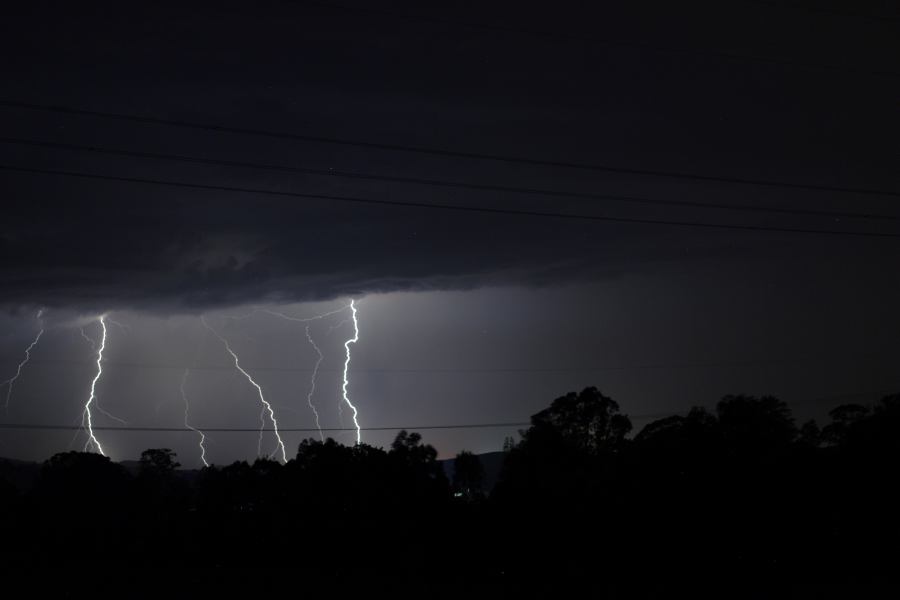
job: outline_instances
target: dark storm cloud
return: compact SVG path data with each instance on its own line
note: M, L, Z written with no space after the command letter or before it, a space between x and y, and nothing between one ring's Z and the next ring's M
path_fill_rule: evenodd
M283 426L312 427L306 396L316 358L302 325L241 309L237 304L260 304L300 318L332 311L352 295L360 312L360 342L354 345L350 391L365 427L524 421L561 393L596 384L633 416L671 414L731 393L770 394L805 403L797 417L823 416L828 397L874 398L870 391L896 389L898 239L679 227L443 211L0 170L0 380L11 376L42 325L47 329L13 393L7 423L77 424L97 368L95 350L78 329L97 340L101 310L128 327L111 327L99 400L105 410L135 425L181 426L185 418L179 386L188 367L192 423L244 429L259 422L256 393L194 313L202 313L231 344L274 402ZM891 76L900 41L891 22L839 18L747 2L493 3L352 2L344 9L303 2L218 2L5 3L0 9L0 165L385 201L760 227L899 233L900 221L577 199L400 183L396 177L765 208L897 214L895 197L744 185L541 166L200 130L11 107L13 101L320 137L739 178L897 191L898 77ZM316 393L327 422L336 427L349 323L319 321L312 329L326 356ZM377 175L380 181L155 159L9 143L13 139ZM199 462L194 436L105 432L103 441L118 460L152 446L176 448L185 465ZM70 432L5 431L0 454L42 459L74 443ZM505 430L431 430L427 438L443 452L499 449ZM209 455L219 463L255 455L258 437L218 435ZM392 432L366 433L366 442L389 445ZM858 0L852 10L882 13Z
M549 19L520 5L513 26L561 30L575 37L557 39L390 18L306 5L274 2L261 5L161 3L145 10L113 4L92 11L65 5L18 7L4 19L7 94L14 99L261 129L643 167L664 164L671 170L707 171L781 179L793 177L891 188L882 166L895 121L885 121L883 89L895 81L643 52L578 41L584 37L648 37L663 45L678 42L662 11L652 23L620 7L615 28L597 14L560 11ZM0 226L0 274L4 303L101 308L186 309L264 300L308 300L373 291L467 287L508 283L538 284L619 276L668 261L792 252L787 237L382 207L3 172L5 216ZM0 116L7 136L155 152L382 174L680 199L744 201L778 205L789 197L777 190L608 175L273 140L4 108ZM782 226L799 225L791 220L702 210L680 211L488 193L170 163L0 144L3 164L146 178L413 202L438 202L497 208ZM841 147L855 148L837 173L821 172L822 157ZM846 206L846 196L817 194L816 207ZM754 33L752 20L738 26L737 51ZM855 114L854 124L834 117L836 105ZM814 197L795 193L788 201L802 205ZM795 51L791 37L783 37L781 51ZM823 227L834 223L805 220L799 226ZM854 50L869 64L880 55ZM687 18L696 35L711 35ZM815 59L826 64L836 59L825 52ZM791 174L780 173L785 160L792 160ZM886 134L873 141L875 127Z
M36 199L15 212L12 218L31 225L5 237L2 267L7 301L39 303L82 303L132 306L221 304L268 298L299 300L371 291L420 287L475 285L482 277L526 278L537 268L571 261L580 241L565 238L556 224L522 222L510 224L501 219L474 219L440 214L427 217L411 212L388 213L369 209L342 210L242 197L237 199L217 197L201 204L172 198L179 190L155 194L90 189L88 199L76 183L67 188L65 201Z

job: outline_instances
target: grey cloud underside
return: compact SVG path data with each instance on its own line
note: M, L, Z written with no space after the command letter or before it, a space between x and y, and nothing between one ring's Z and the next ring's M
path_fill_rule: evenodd
M256 5L229 2L189 7L166 1L149 6L112 4L93 12L62 2L52 10L21 2L0 25L0 44L10 99L273 131L600 164L895 189L896 87L893 79L840 79L832 74L626 50L576 42L390 19L379 20L291 3ZM3 212L0 221L0 303L98 310L126 308L193 311L245 302L316 300L375 291L470 288L488 284L542 285L625 276L664 264L678 269L687 261L798 257L852 261L896 255L896 242L819 241L781 236L354 205L2 172ZM852 197L605 175L273 140L3 108L0 126L6 137L382 175L671 199L855 211ZM0 163L26 167L402 201L762 225L838 228L832 221L643 208L432 188L117 158L0 144ZM689 41L722 50L703 22L661 2L656 12L637 7L533 10L513 3L479 8L479 18L502 24L513 14L521 27L680 46ZM852 50L857 63L876 67L895 53L896 36L867 36L865 44L834 45L826 30L815 41L823 63L842 62ZM736 44L759 45L757 21L738 19L728 25ZM772 54L795 55L793 33L772 47ZM893 212L889 199L867 199L865 211Z
M32 305L94 311L129 309L192 312L244 303L313 301L375 292L472 288L487 285L552 285L619 277L661 268L678 269L698 260L754 260L803 254L823 261L824 256L895 249L895 240L865 242L754 232L740 232L515 216L348 204L317 200L274 198L254 195L15 175L11 189L16 199L0 229L0 278L3 282L2 302L9 306ZM560 212L610 212L610 207L587 206L577 202L537 203L528 199L464 196L407 188L351 187L313 180L290 182L222 170L211 173L190 173L192 181L228 185L414 201L451 202L519 210L551 207ZM709 221L711 216L702 212L658 212L667 219ZM120 165L125 175L146 176L155 173L151 166ZM75 169L99 169L95 163L74 161ZM616 216L655 216L617 209ZM44 160L45 166L57 169L61 164Z
M48 192L43 182L24 182L20 195L32 197L15 208L9 218L21 226L3 231L0 270L6 303L87 308L183 308L188 310L263 300L294 301L323 299L376 291L472 287L487 283L541 284L559 279L569 280L599 273L615 274L619 268L604 260L604 253L613 254L613 238L602 226L564 223L552 220L450 214L412 209L372 209L299 202L260 200L251 196L224 198L215 193L186 198L180 190L155 193L113 186L93 187L80 184Z

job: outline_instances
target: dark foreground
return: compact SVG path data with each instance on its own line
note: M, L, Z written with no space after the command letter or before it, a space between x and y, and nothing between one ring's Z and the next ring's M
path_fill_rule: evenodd
M176 471L174 457L165 450L148 450L134 473L96 454L60 453L40 467L2 462L0 490L4 587L25 585L34 595L157 597L288 594L443 597L570 597L576 593L613 598L689 596L759 598L896 597L900 531L900 396L887 397L874 407L850 405L835 409L828 425L796 427L785 404L773 398L727 397L714 414L700 409L650 424L630 438L631 423L613 401L592 388L560 398L534 418L521 443L508 450L499 482L488 495L482 489L483 473L476 456L461 454L452 480L447 479L434 451L414 434L401 433L389 450L306 441L287 465L264 460L193 472Z

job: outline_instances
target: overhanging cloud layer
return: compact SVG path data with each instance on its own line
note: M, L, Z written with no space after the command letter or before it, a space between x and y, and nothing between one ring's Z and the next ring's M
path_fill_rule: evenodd
M881 79L837 80L838 74L686 57L449 26L367 17L287 2L270 5L264 13L238 2L186 8L181 2L126 8L114 2L92 13L60 2L51 12L36 5L17 5L1 25L9 99L262 130L540 158L766 179L811 181L892 189L896 113ZM650 262L745 255L792 254L799 245L819 254L818 242L778 235L740 234L360 205L2 172L4 210L0 228L0 302L8 307L26 304L101 310L133 306L150 310L193 310L247 302L308 300L387 290L465 288L484 284L569 282L634 272ZM3 107L0 122L6 137L310 168L679 200L846 209L851 197L635 177L280 140ZM127 158L2 143L2 164L132 177L412 202L763 225L837 226L826 221L525 196ZM498 4L482 16L501 22L515 14L522 29L556 29L580 37L589 25L591 35L640 40L648 36L648 11L619 7L615 21L577 10L533 11L517 2L513 12ZM653 43L681 45L688 30L703 39L710 33L692 19L672 28L673 15L660 6ZM736 44L758 41L758 31L750 22L732 24ZM889 213L890 203L868 197L866 210ZM887 51L859 57L867 65L894 54ZM864 252L882 256L884 247L873 242ZM835 147L854 148L852 155L835 158ZM856 118L835 120L836 105ZM748 78L758 76L767 84L747 87ZM777 110L771 108L773 88L779 90ZM795 50L789 38L781 52Z

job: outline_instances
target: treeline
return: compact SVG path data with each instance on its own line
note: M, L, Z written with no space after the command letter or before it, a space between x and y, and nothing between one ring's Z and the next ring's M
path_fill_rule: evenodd
M725 596L793 596L851 593L893 585L900 536L900 395L885 397L876 406L844 405L832 411L827 425L796 424L787 405L774 397L726 396L712 412L699 408L651 423L632 436L632 423L613 400L590 388L558 398L534 417L518 444L508 443L501 475L493 490L483 490L484 471L476 455L461 453L448 480L435 450L414 433L401 432L389 449L305 440L287 465L264 459L189 472L179 471L175 455L167 449L147 450L134 474L98 454L60 453L45 462L28 486L21 466L3 463L0 508L6 565L90 561L113 573L149 563L166 575L221 589L242 568L263 569L267 583L280 589L300 577L364 589L414 584L424 593L439 596L468 590L554 595L576 588L613 596L662 597L679 590Z
M573 565L584 575L603 565L630 576L629 590L662 596L674 586L690 589L709 586L715 594L731 596L743 592L753 597L792 596L833 593L858 596L862 588L873 590L895 585L900 527L900 395L885 397L876 406L844 405L830 412L830 422L820 428L813 420L798 427L787 404L773 397L725 396L713 412L695 407L685 416L672 416L649 424L630 439L631 423L613 400L591 388L556 399L550 408L535 415L522 441L507 457L502 479L490 500L512 519L528 519L554 550L557 571ZM537 566L541 561L522 551L513 562ZM506 536L524 544L528 538L511 524ZM593 550L581 553L578 536Z

